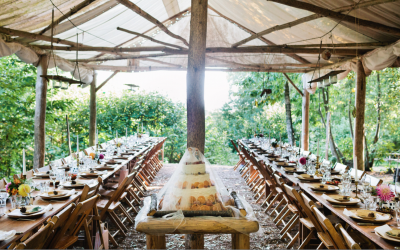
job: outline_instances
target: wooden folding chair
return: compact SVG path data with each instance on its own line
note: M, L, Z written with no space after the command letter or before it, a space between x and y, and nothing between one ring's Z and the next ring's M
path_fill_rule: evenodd
M230 141L234 148L237 152L238 157L239 155L239 160L237 164L235 165L233 169L234 171L239 167L245 164L245 162L243 154L241 153L233 140L230 140Z
M53 222L49 222L47 225L40 229L39 230L38 232L34 234L29 238L25 241L18 244L15 248L16 249L43 249L43 247L52 231L54 224Z
M120 199L122 195L132 181L136 173L132 173L125 177L121 184L119 185L118 189L113 192L110 198L106 199L102 199L97 202L97 207L101 210L100 217L103 222L106 218L108 216L114 224L118 227L117 231L113 234L109 233L110 239L113 245L118 246L118 245L114 238L119 233L126 237L125 231L128 230L124 224L127 219L131 223L133 223L133 220L129 214L121 204ZM120 210L125 217L121 220L114 211Z
M43 246L43 249L47 249L50 245L54 238L55 237L59 234L63 227L67 224L67 220L69 219L72 212L75 209L76 205L75 203L71 203L65 208L56 215L52 216L51 222L55 224L54 225L51 233Z
M353 239L348 233L342 226L341 224L336 224L335 228L342 237L343 238L346 245L347 245L346 249L361 249L361 248L358 243L356 243Z
M100 197L100 195L96 195L91 198L84 201L78 203L66 222L65 226L56 234L53 240L49 246L49 248L54 249L65 249L69 247L73 244L78 240L78 234L83 225L85 227L88 216L91 214L96 203ZM91 237L86 237L87 243L89 248L93 248ZM89 231L89 228L85 228L85 230Z
M337 232L329 219L325 217L325 216L315 205L311 207L311 208L316 218L326 234L329 235L333 242L332 242L335 249L347 249L347 246L345 246L343 238Z
M0 180L0 189L5 189L5 188L7 184L7 182L5 178L1 179Z

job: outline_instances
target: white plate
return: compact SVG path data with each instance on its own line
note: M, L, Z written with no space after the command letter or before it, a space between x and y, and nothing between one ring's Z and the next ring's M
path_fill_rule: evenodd
M42 207L42 211L34 213L29 214L25 214L21 213L20 209L16 209L11 212L8 214L6 215L10 218L31 218L38 217L46 213L46 211L44 211L44 207L40 206ZM34 207L36 207L35 205Z

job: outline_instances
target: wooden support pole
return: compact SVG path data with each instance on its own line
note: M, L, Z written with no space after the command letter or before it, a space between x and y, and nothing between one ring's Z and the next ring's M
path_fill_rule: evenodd
M232 238L232 249L250 249L250 242L249 235L243 234L231 234Z
M36 105L35 110L34 133L34 139L35 137L34 146L34 160L33 165L34 169L44 167L45 155L45 126L46 108L47 86L48 82L46 78L40 76L43 75L47 75L48 57L47 55L42 55L40 59L37 69L36 92Z
M146 234L146 237L147 249L166 249L166 242L165 235L159 236L152 235L148 234Z
M286 73L283 73L284 75L291 84L297 91L302 97L303 95L303 94L298 87L297 87Z
M95 146L96 130L96 119L97 115L96 102L96 88L97 72L94 72L93 79L93 80L90 86L90 115L89 134L89 146Z
M72 153L71 144L70 137L70 133L69 124L68 115L66 115L66 119L67 135L67 140L69 152L69 155L73 154Z
M356 91L355 95L356 99L355 101L356 107L356 113L354 134L353 153L353 157L357 157L357 168L360 170L364 170L364 154L363 156L364 148L364 129L365 109L366 87L366 75L361 60L358 60L356 65L357 69L356 74L357 72L356 81Z
M120 71L117 70L115 71L114 72L110 77L109 77L101 84L96 88L95 87L95 92L97 92L99 90L110 80Z
M204 95L205 62L206 41L207 31L207 20L208 0L192 0L192 10L190 26L190 41L188 58L187 79L187 147L196 147L204 154L205 136L205 118Z
M310 150L309 149L309 110L310 100L310 96L309 92L305 89L303 90L302 107L302 135L301 141L302 149L306 151Z
M204 234L186 234L185 237L185 249L204 249ZM201 0L203 1L205 0Z

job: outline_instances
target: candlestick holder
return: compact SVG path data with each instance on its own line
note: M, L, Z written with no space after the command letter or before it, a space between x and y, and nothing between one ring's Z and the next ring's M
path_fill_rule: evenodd
M319 173L320 164L319 160L319 156L317 156L316 161L315 174L313 175L317 176Z
M26 180L26 174L24 175L22 175L21 178L22 180Z
M358 198L358 183L360 182L356 181L355 180L356 194L355 198Z

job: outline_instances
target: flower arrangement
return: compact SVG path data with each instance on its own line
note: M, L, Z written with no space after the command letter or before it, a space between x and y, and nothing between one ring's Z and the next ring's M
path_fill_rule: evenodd
M391 189L390 189L389 185L385 184L383 184L377 187L376 188L377 196L379 197L381 201L386 202L391 201L395 196Z
M31 190L31 187L27 184L21 184L18 189L18 194L22 196L22 197L26 197L30 194Z
M10 182L6 184L6 190L7 192L10 196L19 194L24 197L28 196L28 195L31 191L31 189L29 185L24 183L26 182L25 181L18 178L14 178L13 181Z
M99 159L104 159L104 155L102 154L100 154L99 157Z
M299 163L302 165L306 165L307 161L308 160L304 157L302 157L299 159Z

